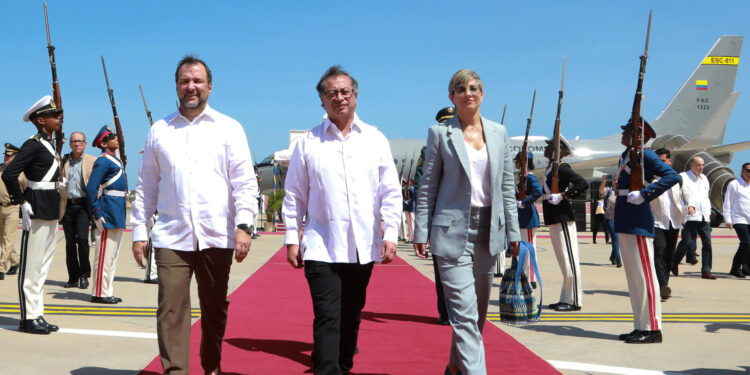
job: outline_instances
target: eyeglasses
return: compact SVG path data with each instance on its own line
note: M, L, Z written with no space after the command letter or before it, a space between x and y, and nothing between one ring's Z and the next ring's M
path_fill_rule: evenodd
M468 88L463 85L459 85L461 86L456 86L453 91L455 95L462 95L462 96L467 94L467 92L471 95L479 95L482 91L480 87L475 85L468 86Z
M750 169L743 169L743 172L750 172Z
M350 88L342 88L344 89L336 90L329 90L324 92L323 95L326 99L331 100L335 100L338 96L340 93L342 97L344 100L348 99L352 96L353 92L354 91Z
M70 143L72 144L81 143L85 143L85 141L83 140L71 140Z

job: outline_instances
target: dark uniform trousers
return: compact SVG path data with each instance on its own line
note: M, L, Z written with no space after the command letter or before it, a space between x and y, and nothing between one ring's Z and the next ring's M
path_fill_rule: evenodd
M85 200L85 198L79 198L77 199L68 199L64 215L61 220L66 240L66 263L69 277L67 282L77 282L81 277L90 278L91 271L91 267L89 259L89 252L88 233L90 220Z
M229 302L227 295L229 274L234 253L231 249L221 249L213 248L200 251L181 251L159 248L155 250L159 276L158 287L157 332L160 355L164 374L188 374L190 369L189 364L191 321L190 285L193 272L196 277L201 314L201 324L202 336L200 348L201 364L204 370L210 371L220 366L222 341L225 334Z
M314 313L313 331L314 343L313 355L314 371L315 375L329 375L348 374L353 366L353 357L357 342L360 320L360 314L366 303L366 289L369 283L374 263L372 262L363 265L356 263L329 263L317 261L305 261L305 276L308 282L313 303Z

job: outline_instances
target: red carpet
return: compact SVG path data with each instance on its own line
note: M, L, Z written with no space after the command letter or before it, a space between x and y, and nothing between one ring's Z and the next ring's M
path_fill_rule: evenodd
M294 374L311 373L312 327L312 304L303 270L292 268L286 261L286 254L283 248L231 295L228 324L223 351L222 367L225 374ZM367 303L362 315L359 343L360 354L356 355L353 374L442 374L448 359L451 333L450 327L435 324L436 316L434 283L397 257L391 264L375 266L368 290ZM488 322L484 334L488 374L560 374L554 368L494 325ZM199 355L200 326L197 322L193 327L191 343L191 374L202 373ZM158 356L140 374L162 373Z

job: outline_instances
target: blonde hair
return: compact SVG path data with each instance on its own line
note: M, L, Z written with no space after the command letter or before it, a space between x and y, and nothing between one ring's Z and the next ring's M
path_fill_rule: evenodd
M461 69L454 74L451 79L449 83L449 93L453 93L456 88L460 85L465 84L471 81L471 80L475 80L477 84L481 91L483 91L483 84L481 79L475 71L468 69Z

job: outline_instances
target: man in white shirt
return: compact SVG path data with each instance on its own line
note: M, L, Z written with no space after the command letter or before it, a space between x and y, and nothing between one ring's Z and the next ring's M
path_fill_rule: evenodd
M285 241L289 263L296 268L304 267L313 302L314 312L313 331L314 341L313 358L315 374L348 374L352 368L360 321L360 313L366 302L366 289L375 262L389 263L395 255L399 224L402 211L402 198L397 173L387 139L376 128L361 121L355 113L358 91L358 82L337 65L328 69L321 78L316 88L327 116L323 123L310 130L296 142L285 181L285 197L282 211L286 230ZM299 240L304 218L304 235Z
M650 202L654 216L655 234L653 243L654 249L654 260L656 273L660 288L661 301L666 301L671 295L671 289L668 285L670 268L672 267L672 260L677 243L680 229L682 229L685 218L683 203L687 198L680 183L675 185L655 199ZM664 163L671 167L672 163L670 150L663 148L654 151Z
M712 253L710 221L711 207L709 196L710 187L707 177L703 175L704 161L701 157L696 156L690 162L690 171L680 173L683 184L683 189L688 195L686 211L687 215L682 231L682 239L676 249L672 262L672 268L676 271L679 264L690 248L695 247L696 234L701 237L702 247L701 255L702 259L701 278L715 280L716 276L711 273L712 263ZM696 264L697 260L688 255L686 261L691 264Z
M744 278L750 275L750 230L747 228L750 223L750 163L743 163L741 170L741 174L740 178L730 182L728 186L724 197L723 212L725 221L729 228L736 231L740 243L737 251L733 258L732 264L729 274L739 278Z
M240 123L208 106L207 101L212 89L212 74L205 62L193 56L187 56L179 62L175 75L177 93L180 104L178 111L154 123L147 138L143 154L130 221L133 227L133 254L138 264L142 266L148 238L147 225L158 208L158 218L150 232L158 269L158 293L157 333L162 366L165 374L188 374L191 318L190 293L191 276L195 272L200 302L202 337L200 351L201 365L206 374L220 374L221 346L226 326L228 303L227 292L232 256L239 262L243 261L250 249L252 228L257 214L257 182L245 133Z

